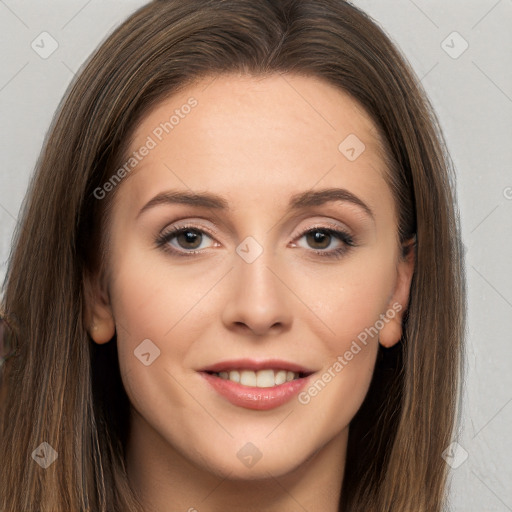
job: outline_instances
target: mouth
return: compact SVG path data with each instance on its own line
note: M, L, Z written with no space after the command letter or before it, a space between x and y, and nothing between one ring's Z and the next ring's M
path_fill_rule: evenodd
M294 363L275 360L260 361L246 360L238 360L236 361L226 361L198 370L199 374L203 377L214 391L235 406L257 410L266 410L275 408L288 402L306 385L314 371Z
M210 375L215 376L221 379L231 381L247 387L268 388L279 386L286 383L309 376L313 372L296 372L283 369L278 368L274 369L264 369L256 371L245 369L237 369L217 372L211 371L205 372Z

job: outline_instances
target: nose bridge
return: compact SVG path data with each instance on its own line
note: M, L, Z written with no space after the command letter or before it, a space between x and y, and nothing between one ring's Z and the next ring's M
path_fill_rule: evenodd
M243 296L253 295L254 301L260 296L266 296L266 301L271 300L273 295L280 293L276 288L275 275L269 270L276 266L275 258L272 253L268 248L262 249L258 255L256 248L247 242L237 247L238 260L235 259L235 270L236 278L239 282L238 288L243 292ZM242 252L243 256L238 253Z
M224 311L224 321L227 326L242 323L256 333L263 334L273 326L278 325L284 327L290 324L291 320L290 304L288 296L289 292L277 276L280 272L275 252L272 247L266 247L250 235L238 245L234 257L234 268L232 274L232 287L228 303ZM264 239L269 243L270 237Z

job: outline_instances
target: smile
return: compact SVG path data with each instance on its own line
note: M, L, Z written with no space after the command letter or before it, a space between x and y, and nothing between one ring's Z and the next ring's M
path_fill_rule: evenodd
M238 383L244 386L263 388L268 388L281 385L288 382L301 378L302 373L278 369L266 369L257 371L249 370L236 370L216 372L210 373L223 379Z

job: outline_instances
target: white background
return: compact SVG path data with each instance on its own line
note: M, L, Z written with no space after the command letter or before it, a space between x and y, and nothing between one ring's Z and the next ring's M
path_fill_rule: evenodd
M462 431L457 441L468 454L467 460L452 472L451 510L458 512L512 512L512 439L510 435L512 420L512 338L511 334L512 300L512 168L512 0L457 0L448 2L441 0L358 0L353 2L371 15L398 45L409 60L431 99L440 119L457 172L457 186L466 254L469 299L467 364ZM74 73L102 40L134 10L146 2L131 0L62 0L30 1L0 0L0 280L4 278L11 239L28 182L53 115ZM46 30L58 43L58 49L47 59L41 58L30 46ZM469 48L456 59L447 54L443 46L456 55L463 47L465 40ZM451 35L456 30L464 39Z

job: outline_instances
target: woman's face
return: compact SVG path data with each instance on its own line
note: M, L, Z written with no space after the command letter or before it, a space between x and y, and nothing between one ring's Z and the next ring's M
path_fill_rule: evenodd
M385 169L374 124L350 97L325 82L309 77L282 75L261 78L227 75L202 81L161 103L141 122L132 141L124 178L117 187L110 228L108 293L93 302L94 340L101 344L111 339L116 329L121 373L132 408L130 444L137 453L149 453L168 461L171 455L217 475L246 479L287 474L327 448L346 446L349 423L362 403L370 384L379 341L387 347L399 340L402 314L407 304L413 261L402 259L397 237L397 218L392 194L385 180Z

